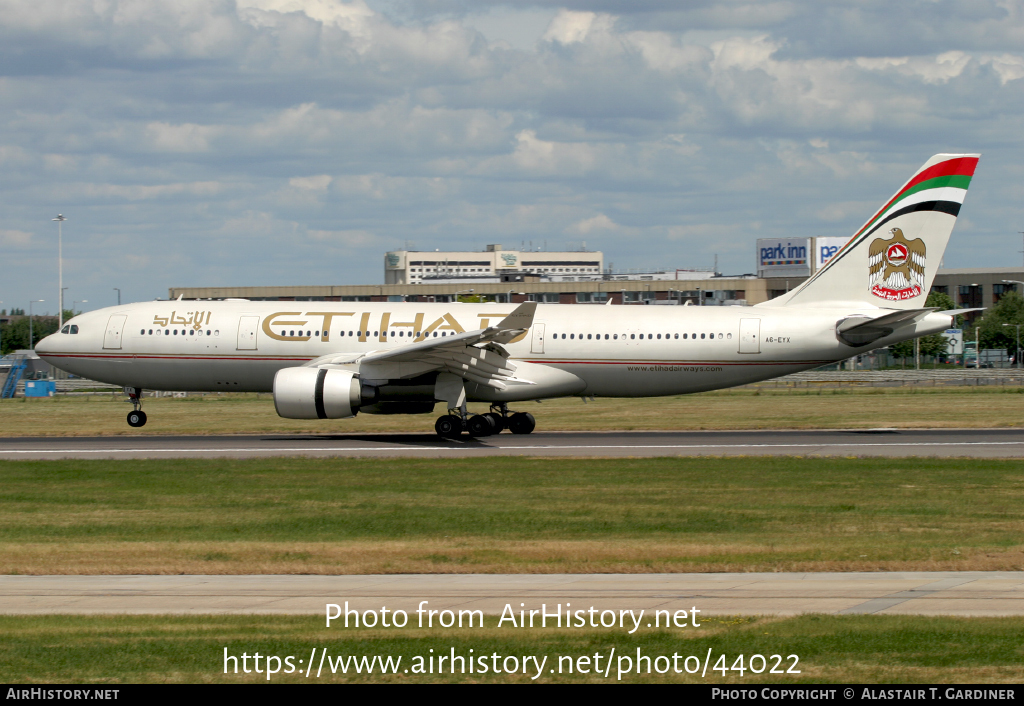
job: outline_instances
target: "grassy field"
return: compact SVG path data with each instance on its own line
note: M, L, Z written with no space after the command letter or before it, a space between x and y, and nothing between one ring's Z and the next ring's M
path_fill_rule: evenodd
M576 398L515 405L537 416L539 430L620 430L860 428L885 427L970 427L974 428L1019 427L1024 425L1024 388L949 387L943 388L846 388L810 389L738 389L674 397L639 399L600 398L586 405ZM124 419L130 408L123 396L93 396L0 400L0 436L60 436L186 434L191 435L223 434L384 432L433 431L433 415L389 416L360 415L352 419L326 421L288 420L277 417L270 395L240 394L209 395L184 398L155 398L144 400L149 423L142 429L130 429ZM485 405L470 405L471 410L486 411Z
M614 459L491 458L486 460L350 459L295 459L0 462L0 574L346 573L609 572L911 570L1024 570L1024 460L731 458Z
M889 683L1020 683L1024 678L1024 618L935 618L908 616L806 616L791 618L706 618L698 629L640 631L631 636L619 630L516 629L496 627L494 618L483 628L453 630L324 628L323 618L280 616L61 616L0 617L0 680L9 683L250 683L267 681L266 675L224 673L224 654L293 656L296 672L271 676L271 682L531 682L538 669L531 659L524 675L522 656L546 657L538 682L615 682L619 667L628 673L630 665L618 658L642 655L652 657L679 655L680 674L627 673L622 682L679 682L753 684L766 682ZM452 649L460 656L481 655L517 656L519 663L517 674L460 674L442 673L415 675L415 658L450 655ZM328 657L360 656L402 657L396 674L332 673L327 660L318 680L315 665L308 678L301 672L312 651L326 648ZM782 655L781 670L794 664L787 656L797 654L799 674L756 674L712 669L725 654L724 667L737 666L736 658L742 654L746 665L751 655ZM608 676L567 672L569 658L600 653L605 660L614 646L616 654ZM712 656L706 676L685 673L685 656L694 655L705 661L709 648Z

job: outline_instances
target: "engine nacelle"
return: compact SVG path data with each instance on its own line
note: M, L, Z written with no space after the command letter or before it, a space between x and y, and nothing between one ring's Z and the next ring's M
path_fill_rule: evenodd
M273 395L276 411L280 417L295 419L331 419L351 417L356 414L360 405L360 383L353 372L347 370L303 367L280 369L275 376L273 386Z

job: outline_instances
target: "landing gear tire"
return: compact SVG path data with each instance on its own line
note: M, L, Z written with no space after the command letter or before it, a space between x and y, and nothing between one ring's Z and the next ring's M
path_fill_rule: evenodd
M494 433L499 433L505 429L506 425L504 417L500 414L492 412L488 412L480 416L488 417L492 421L494 428Z
M462 420L454 415L445 415L438 418L435 423L435 430L437 434L443 438L456 439L462 434Z
M497 432L501 429L495 423L488 413L483 415L476 415L470 418L467 425L468 429L470 435L476 437L487 436Z
M534 431L536 424L534 417L529 413L520 412L512 415L509 419L508 427L513 434L529 434Z
M147 421L147 417L146 413L140 410L133 410L127 414L127 422L129 426L137 428L145 425Z

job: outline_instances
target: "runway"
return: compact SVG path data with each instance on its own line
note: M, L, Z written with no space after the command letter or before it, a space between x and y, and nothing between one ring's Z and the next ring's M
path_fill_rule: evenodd
M443 440L432 434L313 434L230 436L160 436L0 438L0 459L225 458L249 458L283 456L358 457L474 458L488 456L581 456L620 457L761 455L1016 458L1024 457L1024 429L925 429L911 430L877 429L870 430L754 431L680 431L538 432L528 435L503 434L477 439Z
M381 575L341 576L0 576L0 614L305 614L323 616L328 602L360 610L404 610L415 620L415 611L427 600L426 610L478 610L490 615L501 615L507 603L515 610L554 610L560 603L563 610L619 610L670 611L699 609L699 615L894 614L980 616L1024 615L1024 572L868 572L860 573L776 573L572 575Z

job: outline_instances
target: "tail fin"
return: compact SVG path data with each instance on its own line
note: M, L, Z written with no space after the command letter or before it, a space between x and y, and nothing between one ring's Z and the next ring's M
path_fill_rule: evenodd
M932 157L832 258L824 267L801 285L785 295L763 304L767 306L814 306L857 303L892 309L921 308L924 304L976 167L980 155L964 154L939 154Z

